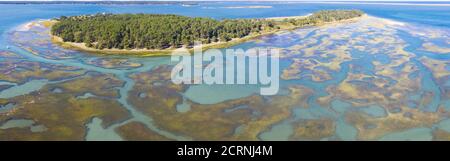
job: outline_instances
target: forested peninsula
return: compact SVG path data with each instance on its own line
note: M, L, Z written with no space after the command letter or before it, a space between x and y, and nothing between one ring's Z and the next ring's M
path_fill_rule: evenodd
M51 26L51 33L54 37L54 41L63 45L82 50L104 53L132 53L155 54L170 53L173 49L182 48L192 48L195 41L201 41L204 47L217 48L230 46L259 36L276 32L282 30L292 29L309 26L313 26L361 17L364 13L359 10L323 10L314 13L308 16L252 19L230 19L218 20L210 18L198 17L189 17L176 15L162 14L106 14L84 15L67 17L63 16L57 19Z

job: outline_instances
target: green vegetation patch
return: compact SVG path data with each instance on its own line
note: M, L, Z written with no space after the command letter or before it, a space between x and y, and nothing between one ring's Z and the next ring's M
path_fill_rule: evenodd
M218 20L210 18L194 17L190 17L175 15L153 14L105 14L87 15L67 17L63 16L59 18L57 23L52 26L51 33L66 42L84 43L86 47L98 49L161 49L185 47L192 47L195 41L200 41L205 44L217 42L226 42L237 38L241 38L251 35L257 35L293 26L298 27L308 26L354 18L363 15L363 12L356 10L327 10L325 11L319 11L309 16L301 18L288 18L278 21L275 19L230 19Z

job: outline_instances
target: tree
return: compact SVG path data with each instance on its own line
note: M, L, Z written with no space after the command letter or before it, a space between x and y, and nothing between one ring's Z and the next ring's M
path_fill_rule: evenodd
M324 22L330 22L362 16L363 12L356 10L326 10L317 12L306 18L300 19L287 19L280 22L264 19L233 19L217 20L209 18L178 16L179 15L147 14L106 14L86 15L67 17L63 16L59 18L57 23L52 26L51 33L62 38L65 42L84 42L87 47L93 47L99 49L109 48L128 49L141 49L145 48L150 49L163 49L173 47L185 46L190 47L197 41L208 43L220 41L225 42L232 40L234 38L241 38L249 35L253 33L260 33L263 31L269 31L282 28L279 27L288 23L301 27L301 26L314 25Z

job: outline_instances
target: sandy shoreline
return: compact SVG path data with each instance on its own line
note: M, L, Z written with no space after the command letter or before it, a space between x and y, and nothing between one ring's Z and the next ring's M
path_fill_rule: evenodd
M120 54L127 55L150 56L163 56L170 55L177 50L184 49L193 54L194 49L198 49L198 46L194 46L193 48L182 48L156 49L103 49L99 49L91 48L87 47L84 43L64 42L59 36L50 35L53 43L55 43L65 48L70 49L94 53L105 54ZM226 42L221 42L206 44L202 44L202 51L213 48L223 48L231 46L250 40L254 38L253 36L247 36L247 37L236 39ZM260 34L255 36L261 36Z
M57 44L65 48L70 49L100 54L114 54L127 55L150 56L165 56L169 55L176 50L183 49L183 48L177 48L163 49L162 50L156 49L98 49L86 47L84 43L64 42L59 36L50 35L52 38L52 42ZM217 48L224 48L236 45L255 39L259 37L268 35L276 33L281 31L292 30L301 28L310 27L311 26L291 26L293 27L288 27L262 33L250 35L246 36L242 38L236 38L231 40L227 42L219 42L207 44L202 44L202 50L205 51L208 49ZM365 13L363 16L350 19L333 22L330 22L319 25L318 26L355 22L363 18L368 18L369 16ZM281 19L293 19L304 18L310 15L300 16L276 17L270 17L265 19L271 19L276 20ZM193 48L184 48L190 52L193 53L195 47Z
M29 31L32 27L36 26L40 26L39 20L38 22L29 22L25 24L19 26L14 30L19 31Z
M305 18L313 14L306 14L308 15L298 16L291 16L275 17L271 17L265 18L263 19L270 20L274 20L276 21L288 19L296 19Z

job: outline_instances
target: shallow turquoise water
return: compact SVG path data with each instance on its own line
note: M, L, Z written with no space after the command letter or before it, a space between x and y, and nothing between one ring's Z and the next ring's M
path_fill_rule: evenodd
M10 98L22 95L27 94L40 89L49 82L47 81L49 80L32 80L30 81L25 83L21 85L14 86L10 88L4 90L0 92L0 98Z
M431 129L427 128L415 128L404 131L395 133L394 133L387 135L381 138L380 140L385 141L428 141L432 140Z

